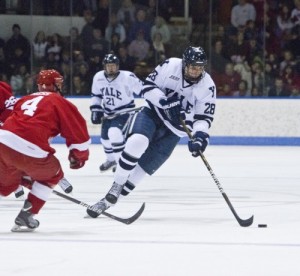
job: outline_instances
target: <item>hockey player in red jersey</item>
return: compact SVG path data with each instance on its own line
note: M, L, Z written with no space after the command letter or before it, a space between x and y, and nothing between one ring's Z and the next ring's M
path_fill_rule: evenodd
M13 95L10 85L4 82L0 81L0 128L1 128L6 119L7 119L12 112L13 111L13 107L17 100ZM17 189L14 191L16 199L17 198L22 198L24 194L24 190L20 184Z
M0 82L0 127L2 126L5 120L6 120L13 110L13 107L16 101L16 98L13 96L11 87L6 83L1 81Z
M62 88L63 78L56 70L42 70L37 77L38 92L23 97L16 102L13 113L7 119L0 130L0 195L7 196L17 188L24 174L29 176L35 180L22 209L15 220L15 225L11 230L15 232L24 231L32 231L39 226L39 221L34 218L34 215L38 214L50 195L55 186L64 176L59 160L54 156L55 150L49 145L49 140L59 134L66 139L66 144L69 150L70 169L78 169L83 167L89 156L89 152L88 148L90 141L85 120L74 105L64 98L60 94Z
M14 96L10 85L4 82L0 81L0 130L6 119L10 116L13 110L13 108L17 100ZM21 183L18 187L14 192L16 198L20 198L20 199L24 198L24 194L25 194L22 186L24 186L30 189L31 189L33 181L29 178L24 176ZM69 193L73 191L73 186L69 183L67 179L64 178L60 180L58 184L65 193Z

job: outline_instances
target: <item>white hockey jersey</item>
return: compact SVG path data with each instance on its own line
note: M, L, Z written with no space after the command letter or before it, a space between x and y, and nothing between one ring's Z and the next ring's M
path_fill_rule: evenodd
M183 137L187 135L182 126L173 126L166 116L159 102L161 98L170 97L177 94L181 101L181 106L185 113L186 118L185 122L192 132L201 131L207 133L213 121L215 111L216 87L214 82L209 74L205 72L204 77L196 84L192 84L184 80L182 70L182 60L178 58L171 58L157 66L151 74L146 78L142 92L142 93L150 108L154 109L160 118L171 131L180 137Z
M92 88L91 108L98 108L103 110L106 115L111 115L118 111L126 109L135 107L134 98L134 93L138 96L140 95L142 87L142 81L133 73L129 71L120 70L118 76L112 80L108 79L105 75L105 71L103 70L96 73L93 79Z

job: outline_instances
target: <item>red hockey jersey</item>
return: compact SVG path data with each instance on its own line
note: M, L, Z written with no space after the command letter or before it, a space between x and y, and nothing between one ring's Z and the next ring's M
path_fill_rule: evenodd
M11 89L11 87L7 84L3 82L0 82L0 127L11 113L13 109L13 107L16 101L16 99L13 95Z
M88 134L86 122L78 110L76 106L58 94L49 92L37 92L23 97L16 102L13 112L4 124L2 129L0 129L0 142L12 148L17 151L29 156L40 158L46 157L50 153L55 153L55 150L51 147L49 143L51 139L59 134L66 139L66 144L70 150L75 149L82 151L88 150L90 142L90 138Z

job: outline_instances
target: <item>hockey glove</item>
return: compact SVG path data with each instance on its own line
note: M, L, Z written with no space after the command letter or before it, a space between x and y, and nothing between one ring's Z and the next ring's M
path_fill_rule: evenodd
M103 109L99 108L101 107L92 106L94 107L90 107L91 113L91 120L93 124L101 124L103 115L104 115Z
M188 142L188 146L189 150L192 154L193 157L197 157L200 155L199 151L204 152L208 144L209 139L209 135L206 133L199 131L197 131L194 135L192 139Z
M162 99L159 101L166 116L171 122L172 124L176 125L180 124L180 115L182 110L180 101L177 96L173 96L171 97L166 99Z
M73 169L78 169L84 166L85 165L85 161L88 160L89 152L89 150L80 151L76 149L71 149L69 153L68 159L70 163L70 168Z

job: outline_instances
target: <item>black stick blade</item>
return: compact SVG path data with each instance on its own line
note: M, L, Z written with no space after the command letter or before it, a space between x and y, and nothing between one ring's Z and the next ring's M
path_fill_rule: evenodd
M128 218L123 218L117 217L109 213L105 212L101 213L104 215L110 218L123 223L128 225L132 223L138 219L141 215L143 212L145 208L145 203L143 203L139 210L132 216Z
M239 225L243 227L248 227L252 225L254 218L253 214L249 219L243 220L239 218L237 218Z

